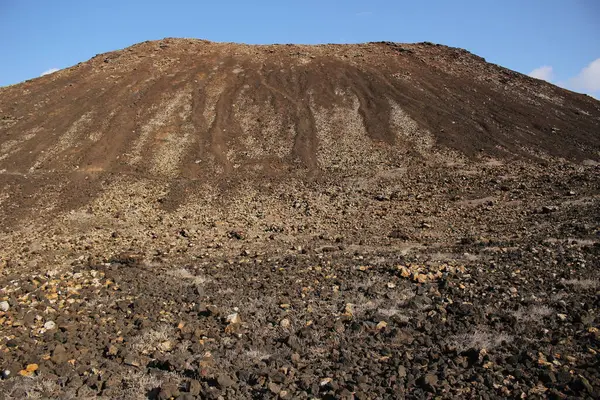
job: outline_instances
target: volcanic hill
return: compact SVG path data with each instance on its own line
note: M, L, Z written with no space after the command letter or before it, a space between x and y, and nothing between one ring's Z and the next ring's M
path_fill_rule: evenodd
M493 64L464 50L430 43L404 44L384 42L353 45L245 45L186 39L163 39L100 55L67 69L0 90L0 346L1 392L11 397L35 396L129 398L376 398L473 397L600 396L599 293L600 102Z

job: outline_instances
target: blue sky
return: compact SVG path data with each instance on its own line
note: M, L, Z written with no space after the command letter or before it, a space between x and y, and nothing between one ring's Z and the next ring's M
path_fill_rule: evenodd
M97 54L126 47L138 42L169 37L191 37L211 40L251 43L351 43L384 40L402 42L429 41L464 48L493 62L600 98L600 0L392 0L350 1L307 0L303 1L267 0L260 1L106 0L0 0L0 35L3 39L0 58L0 87L36 77L48 70L67 67L88 59Z

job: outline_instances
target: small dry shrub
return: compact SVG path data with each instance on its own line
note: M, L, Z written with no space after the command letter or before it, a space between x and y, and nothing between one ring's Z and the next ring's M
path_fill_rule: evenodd
M126 375L123 376L121 389L122 395L118 396L118 398L137 400L143 400L147 399L147 393L152 390L161 386L163 382L155 376L139 371L128 371Z
M449 344L454 347L460 352L461 352L471 349L481 350L483 349L490 350L505 342L509 342L512 340L512 336L502 333L492 333L485 329L476 329L475 331L468 333L461 334L453 336L449 339Z
M142 334L135 337L129 342L129 347L130 349L139 353L146 354L156 350L160 344L174 337L175 330L172 326L164 324L154 329L149 329L143 332Z
M14 378L18 380L10 390L5 393L7 400L18 399L24 398L29 399L76 399L73 393L62 393L60 386L56 382L40 376L35 376L33 377L20 377ZM0 385L0 391L2 391L2 387Z
M271 354L258 350L250 350L243 353L246 357L254 362L257 362L266 360L270 358Z
M600 282L599 280L591 279L572 279L564 281L564 284L575 287L583 289L594 289L600 287Z
M168 271L167 274L173 277L189 280L191 284L196 285L201 285L209 281L209 279L202 276L196 275L191 274L187 269L183 268L178 268L180 269L176 269Z
M526 322L537 322L541 321L545 317L552 315L555 311L553 309L547 306L543 305L535 305L527 308L517 310L513 314L519 321Z

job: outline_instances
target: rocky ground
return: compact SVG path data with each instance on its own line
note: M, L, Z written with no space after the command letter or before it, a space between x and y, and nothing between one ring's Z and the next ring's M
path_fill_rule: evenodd
M0 398L208 399L553 398L600 398L599 348L600 102L493 64L465 50L432 44L284 45L255 46L186 39L163 39L104 54L61 71L0 90Z
M334 398L351 399L400 398L596 398L600 396L600 368L599 191L598 166L569 164L537 166L486 162L461 171L451 168L407 171L401 184L390 186L381 181L361 191L333 182L320 182L304 192L304 199L282 198L291 213L277 229L259 222L234 230L235 221L191 229L187 220L155 232L155 248L136 248L126 229L115 234L128 248L107 244L103 253L95 246L72 251L71 259L41 268L24 262L41 249L21 249L5 267L0 282L0 361L3 377L0 386L1 398L155 398L159 399L226 398ZM321 211L327 203L335 223L326 223ZM339 196L317 201L318 193L329 193L337 187Z

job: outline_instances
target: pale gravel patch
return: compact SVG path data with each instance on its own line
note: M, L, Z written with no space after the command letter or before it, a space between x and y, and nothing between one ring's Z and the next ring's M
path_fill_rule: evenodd
M39 155L36 161L30 169L30 172L40 168L46 161L54 157L59 153L66 150L71 147L77 147L76 143L82 133L92 121L92 115L95 114L91 111L84 114L72 124L66 132L59 137L57 143L52 147Z
M8 119L0 119L0 129L6 129L10 128L19 122L17 121L19 120L10 118Z
M174 114L180 106L181 107L188 93L186 90L181 90L171 97L164 99L161 103L156 105L153 107L156 111L155 113L146 124L141 127L141 131L136 141L134 142L133 147L130 153L129 163L132 165L138 164L143 158L142 152L152 133L170 123Z
M550 102L557 105L562 106L564 105L564 98L560 96L556 96L556 95L551 96L541 92L534 92L534 95L548 102Z
M6 190L0 192L0 206L4 204L9 198L10 200L10 194L8 190Z
M34 138L43 128L35 127L19 137L18 139L9 140L5 142L0 145L0 162L16 152L21 149L18 146Z
M362 168L379 168L389 160L389 153L380 146L376 146L369 136L365 124L364 120L359 111L360 107L359 99L354 95L346 93L342 96L351 99L351 107L336 106L329 110L317 106L314 100L314 94L309 93L310 97L310 105L313 113L318 141L317 158L318 163L322 168L340 170L356 170Z
M240 139L243 149L241 154L251 159L259 159L272 156L282 159L290 154L293 146L293 138L294 136L293 127L289 126L285 127L274 108L268 101L261 104L255 104L251 102L241 93L234 109L236 119L238 120L244 133ZM257 116L262 116L259 122ZM242 114L238 110L245 110Z
M151 172L155 174L171 177L175 177L181 164L185 152L194 140L195 127L190 122L184 122L178 133L177 131L170 134L164 139L155 153L152 161ZM183 121L191 117L192 103L191 93L188 93L184 100L184 104L180 113L180 117Z
M93 142L96 142L101 139L103 135L107 132L110 122L114 117L116 114L116 110L112 110L102 123L100 129L92 132L88 135L88 139Z
M398 104L391 100L388 100L391 107L391 124L395 130L397 135L413 144L418 151L424 153L429 151L435 143L435 138L431 133L419 127L419 126Z
M216 115L216 111L217 103L224 90L225 84L222 79L218 80L216 79L212 79L206 84L204 93L205 101L205 108L203 111L203 115L206 120L207 127L210 127L214 122ZM211 74L205 79L210 78Z
M465 155L458 151L448 148L436 147L436 140L434 135L428 130L420 127L416 121L403 109L394 101L388 98L391 108L390 124L396 133L396 137L412 146L421 156L425 158L430 162L441 166L450 164L454 166L459 165L465 165L469 162ZM458 125L455 129L461 129Z

